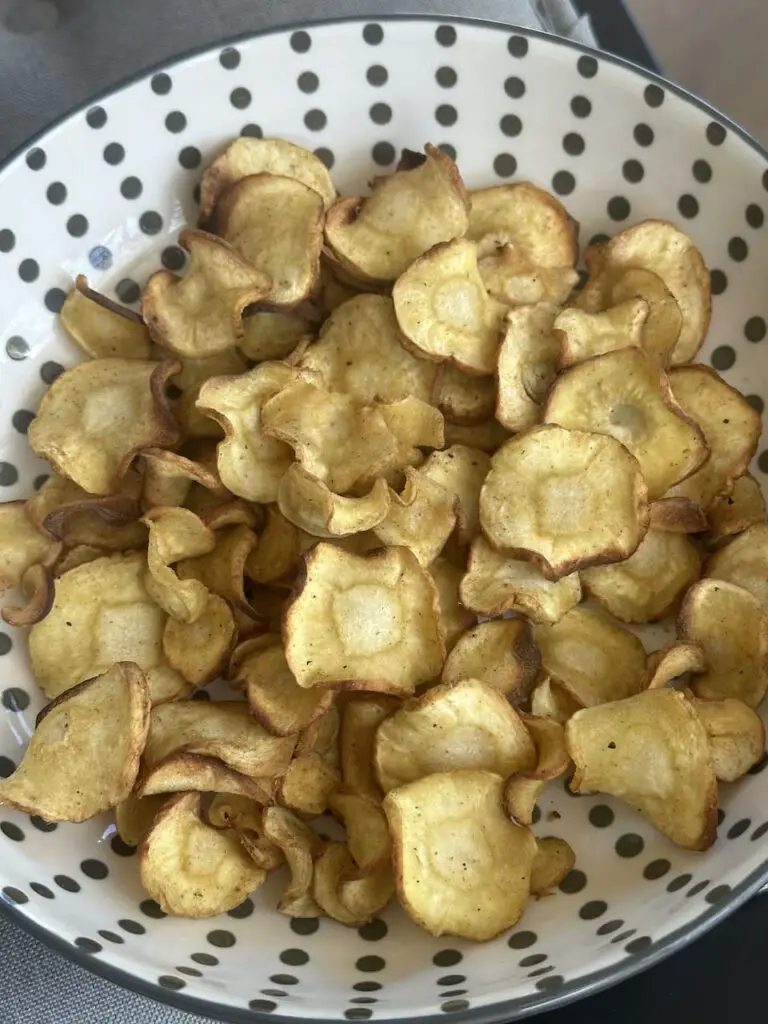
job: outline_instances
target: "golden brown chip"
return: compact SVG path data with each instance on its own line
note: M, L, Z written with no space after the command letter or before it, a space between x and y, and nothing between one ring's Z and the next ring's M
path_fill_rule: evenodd
M687 643L673 642L662 648L647 655L646 663L647 689L664 688L671 682L690 672L701 672L706 670L707 664L703 648L697 643L691 642Z
M232 499L201 509L197 514L201 521L209 528L218 533L223 533L228 527L243 526L252 531L262 524L261 508L248 503L241 499Z
M130 473L124 482L129 486L115 495L98 496L90 495L75 483L53 474L43 486L27 503L28 514L36 525L62 542L66 548L84 545L101 548L104 552L136 549L146 547L148 532L146 526L138 520L139 513L138 492L133 493L134 479L139 488L141 484L137 475Z
M709 533L706 540L709 547L717 548L734 536L743 532L750 527L766 520L766 503L760 486L751 474L747 473L734 481L731 493L715 500L708 512Z
M334 704L329 709L307 727L299 734L296 749L296 756L311 753L316 753L325 759L329 765L339 766L339 740L340 718L339 713Z
M254 174L267 173L295 179L320 194L326 206L330 206L336 198L336 192L327 169L320 159L307 149L278 138L258 139L251 136L241 136L229 145L226 150L208 166L201 181L200 216L203 221L209 219L221 194L232 184L240 179Z
M665 497L651 503L650 508L650 528L665 531L682 534L689 534L700 533L707 529L707 518L698 503L684 497Z
M134 663L117 662L108 671L73 688L49 704L38 716L37 726L18 768L0 783L0 804L42 817L48 821L84 821L126 799L132 790L149 727L150 699L146 678Z
M396 693L411 694L418 684L434 679L441 670L445 654L436 586L411 552L405 548L389 548L361 558L326 543L319 543L306 557L305 567L284 618L285 654L300 687L323 686L391 690Z
M291 879L284 891L277 906L278 912L294 917L317 917L322 913L312 897L313 858L320 853L322 845L315 833L296 815L282 807L272 806L264 810L262 822L265 837L282 851L291 873Z
M553 582L547 579L533 562L508 557L495 551L481 535L472 542L467 570L461 582L460 594L463 604L477 614L495 617L511 611L522 612L535 622L556 622L581 600L581 587L579 575L576 571Z
M266 508L266 523L259 536L258 543L249 556L244 569L248 578L259 584L271 584L291 576L297 569L301 553L303 539L301 531L286 518L277 506L271 505Z
M343 703L339 735L340 765L343 785L347 791L361 794L375 800L380 800L382 795L373 771L373 760L376 731L385 718L395 711L400 705L396 698L383 694L353 694Z
M466 679L477 679L499 691L514 705L523 704L528 698L540 667L540 654L532 636L529 624L523 619L502 619L483 622L471 629L460 638L447 658L442 675L443 683L456 683Z
M683 320L682 311L675 298L658 275L647 270L630 269L621 272L615 280L611 277L608 286L608 301L612 304L620 304L631 299L642 299L648 305L648 315L643 328L642 347L660 366L668 366L672 360L672 354L680 336ZM589 284L585 290L587 296L592 288ZM589 250L584 258L589 259Z
M480 522L487 539L496 549L535 558L545 575L555 580L587 566L623 560L635 551L646 532L649 518L646 487L636 459L613 437L548 425L537 427L506 442L494 457L480 496Z
M508 312L503 325L496 369L498 392L495 415L498 421L511 432L523 431L542 420L542 404L558 372L561 359L561 343L553 328L559 309L549 302L530 306L522 306Z
M643 349L644 327L649 315L649 304L642 298L631 298L602 312L591 313L575 307L562 310L555 319L554 328L561 342L561 367L567 368L592 357L629 347Z
M442 414L434 407L416 398L410 397L397 402L380 404L375 407L381 414L396 442L395 450L379 472L372 465L367 476L363 477L358 487L369 486L378 475L385 477L389 482L393 482L393 476L399 476L399 471L408 466L420 466L424 460L423 448L440 449L445 445L445 424Z
M266 878L266 872L254 863L231 830L218 830L204 823L200 816L200 796L194 792L172 797L159 811L150 830L139 846L139 867L142 886L167 914L193 918L212 917L238 906L248 894L261 886Z
M432 247L397 278L392 293L397 320L406 346L419 358L442 362L451 362L464 371L482 376L494 374L499 345L501 327L507 308L487 294L478 270L476 245L467 239L455 238Z
M55 470L94 494L116 494L135 456L145 448L173 446L179 439L177 426L165 402L164 391L168 378L178 371L178 364L171 360L162 363L135 359L104 358L84 363L62 373L44 396L28 432L30 446L35 453L51 462Z
M537 839L537 852L531 869L530 892L536 896L548 896L552 891L574 867L576 859L574 851L566 841L558 837L550 836Z
M745 775L765 754L765 728L761 718L754 710L739 700L729 698L721 701L694 700L693 704L701 719L709 737L711 758L716 777L722 781L733 782Z
M509 438L510 434L495 418L482 423L470 425L445 423L444 443L446 447L465 446L488 453L493 453Z
M180 360L182 369L172 377L171 393L178 396L170 401L174 414L186 436L192 438L206 438L221 439L223 432L219 423L197 408L196 404L201 387L210 378L233 376L245 373L247 366L246 360L237 349L230 349L205 358Z
M536 683L531 695L531 711L534 716L552 720L562 725L582 706L565 688L554 682L547 674Z
M634 347L595 357L568 370L559 377L548 396L544 413L544 420L571 429L610 435L625 445L638 461L647 485L650 498L659 498L678 482L690 476L707 458L707 448L701 430L685 414L673 397L667 377L645 353Z
M448 422L460 424L477 424L492 418L495 414L497 391L495 378L469 375L451 363L442 363L437 372L434 390L433 401ZM432 364L422 363L428 366Z
M536 268L572 268L578 259L578 225L568 214L563 205L553 196L529 182L517 182L510 185L502 185L474 191L471 195L472 204L467 236L479 243L488 251L511 244L522 258Z
M140 316L132 310L117 304L88 286L87 278L83 275L77 275L75 285L68 295L60 311L59 322L76 345L91 359L114 357L128 359L149 359L152 355L152 343L147 329Z
M639 623L658 621L675 611L682 597L692 583L699 578L701 566L699 552L685 534L650 528L635 553L623 562L590 568L581 572L581 580L588 594L620 621Z
M319 816L327 810L330 795L339 785L341 780L339 771L333 766L329 764L317 753L307 753L294 757L280 782L278 793L278 799L281 804L302 816L312 818Z
M447 653L451 651L459 638L475 621L475 615L468 611L461 603L459 589L462 578L462 570L442 556L433 561L429 567L429 571L438 591L440 618L444 634Z
M492 234L478 241L479 260L478 267L486 289L491 296L501 302L513 307L541 302L550 302L560 305L566 301L580 278L573 266L553 267L537 267L524 257L519 249L510 243L499 246Z
M215 532L215 546L209 553L180 561L176 566L176 574L181 581L195 581L205 590L224 598L233 607L238 628L242 631L249 621L258 621L261 617L248 601L244 591L244 574L247 561L257 542L256 534L245 525L238 525Z
M185 276L180 277L168 270L159 270L150 277L142 294L142 315L154 342L183 357L197 359L216 355L236 346L243 337L242 320L245 308L264 299L270 292L271 280L240 256L237 251L221 239L202 231L186 229L179 235L179 244L190 254Z
M209 595L204 585L195 579L181 579L170 566L184 559L195 558L212 552L216 545L216 536L195 514L185 508L162 507L150 510L142 519L149 528L149 539L145 585L152 599L165 610L168 615L182 623L194 623L204 613Z
M422 697L409 701L380 724L375 738L374 765L378 783L385 793L435 772L451 772L461 769L474 769L493 772L506 777L534 767L536 759L535 746L522 720L499 689L478 679L466 678L461 682L447 683L431 688Z
M221 497L226 497L228 493L223 487L215 471L180 454L163 449L154 448L143 451L139 457L143 470L143 480L142 503L145 511L160 506L179 506L183 505L194 483Z
M341 791L332 794L329 802L332 812L342 821L347 833L346 847L351 863L351 870L327 871L325 882L320 877L320 885L316 886L317 900L328 915L346 924L362 924L370 920L387 905L395 891L391 860L391 842L386 818L379 802L356 793ZM346 858L339 858L335 863L340 866ZM331 857L331 867L336 857Z
M536 746L536 763L533 768L517 774L507 781L504 790L504 806L507 814L520 825L528 826L532 824L537 802L548 782L565 774L570 764L570 759L565 743L565 735L562 725L557 721L549 718L522 714L522 718Z
M263 807L251 797L229 793L217 793L213 797L207 809L205 816L208 823L217 828L234 828L240 831L261 831L263 822Z
M25 501L0 502L0 596L5 591L20 585L25 571L34 565L52 566L60 555L62 544L48 533L37 528L28 514Z
M412 919L432 935L452 934L478 941L488 941L514 925L522 915L530 888L531 869L538 849L532 832L511 822L504 813L502 801L504 783L501 777L484 771L458 771L430 775L387 794L384 804L392 836L396 884L401 904Z
M266 173L259 173L244 177L233 183L221 196L216 207L213 224L216 233L220 235L249 263L269 280L270 284L262 297L263 301L279 306L292 307L306 299L312 292L319 278L319 261L323 240L324 203L320 194L297 179Z
M641 691L644 682L646 663L644 648L639 638L603 612L581 607L570 610L557 624L535 626L534 637L540 648L542 666L553 682L563 686L584 708L610 701L623 699Z
M33 565L25 569L21 579L20 588L25 603L6 605L2 610L2 619L10 625L23 628L29 627L40 621L50 612L54 599L54 583L51 570L42 565Z
M405 473L405 484L400 494L391 490L388 512L380 521L364 528L371 528L385 545L407 547L413 552L421 565L427 567L438 557L455 527L457 520L457 500L452 493L421 470L406 468Z
M261 828L257 831L233 826L233 830L241 844L257 867L269 872L283 864L284 858L281 849L264 836Z
M165 802L167 796L163 794L157 796L140 799L132 793L114 807L116 827L119 838L128 846L137 847L149 830L159 810Z
M278 503L281 513L290 524L314 537L329 538L360 533L374 528L386 518L390 508L390 492L384 479L376 480L368 493L359 497L349 497L334 493L324 482L301 467L298 463L293 463L283 476L278 489Z
M759 523L744 531L715 553L705 562L703 575L708 578L727 581L747 590L768 610L768 524Z
M263 803L269 802L270 794L253 779L229 767L217 758L194 753L181 752L170 754L141 772L135 788L136 795L140 798L162 794L182 792L208 792L234 795Z
M462 236L467 229L470 200L456 166L450 158L431 145L426 145L426 158L417 153L393 174L376 178L370 197L341 199L329 210L325 231L326 242L335 257L354 277L373 283L394 281L421 255L438 243Z
M248 358L256 362L285 359L290 356L299 345L312 339L313 327L304 317L293 311L277 312L259 310L245 315L242 322L242 336L238 342L240 349Z
M756 597L743 587L717 579L703 579L691 587L682 606L678 619L678 635L682 641L697 643L703 648L707 669L692 680L691 686L697 696L707 700L720 700L731 697L739 699L751 707L759 706L768 688L768 615L765 608Z
M678 846L693 850L706 850L716 839L717 784L710 759L710 747L706 730L692 703L680 692L668 689L654 689L624 700L578 711L566 725L566 744L576 767L570 787L573 792L601 792L617 797L632 807Z
M237 638L237 629L233 612L226 600L209 592L201 614L194 622L184 623L169 617L165 625L162 642L164 655L169 665L194 687L204 686L216 679L224 670Z

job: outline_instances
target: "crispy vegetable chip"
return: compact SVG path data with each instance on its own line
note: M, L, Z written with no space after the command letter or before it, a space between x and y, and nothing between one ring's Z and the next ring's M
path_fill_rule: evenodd
M494 374L503 318L507 311L506 307L487 294L478 270L476 244L466 239L457 238L432 247L397 278L392 292L397 321L408 348L421 358L441 362L451 362L464 371L482 376Z
M547 425L510 439L495 455L480 495L480 521L487 539L498 549L534 557L547 577L558 579L580 568L626 559L636 550L646 531L649 517L645 485L636 459L613 437Z
M179 580L193 580L198 582L202 587L224 599L232 606L239 629L243 631L250 621L258 621L261 617L248 601L244 591L244 574L247 561L257 542L255 533L245 525L237 525L217 531L215 535L215 546L209 553L180 561L175 567Z
M710 547L718 547L734 536L743 532L750 527L766 520L766 505L760 485L751 474L747 473L734 481L731 493L715 500L708 513L709 534L706 541Z
M375 800L380 800L382 795L373 770L374 747L376 732L381 722L401 705L396 698L383 694L365 694L361 695L350 695L343 705L340 724L339 741L341 775L343 784L347 791L361 794Z
M143 451L139 457L143 468L143 481L142 504L146 510L161 506L179 506L183 505L192 486L196 484L222 497L226 497L228 493L224 489L215 471L202 464L187 458L175 452L155 448Z
M495 378L469 375L450 363L442 363L438 370L435 384L433 401L448 422L460 424L474 424L486 421L495 415L497 391Z
M114 807L116 827L118 835L127 846L137 847L149 830L157 813L164 803L166 798L166 794L140 799L133 792Z
M295 757L289 765L280 783L278 798L280 803L302 816L313 818L318 816L327 810L330 794L340 785L340 773L335 767L329 764L317 753L306 753Z
M383 543L390 546L404 546L413 551L421 566L429 566L439 555L453 531L457 521L457 500L452 493L420 470L406 468L405 473L405 484L400 494L392 490L387 514L376 524L371 524L374 531Z
M243 336L242 319L245 309L265 298L270 290L271 280L243 259L230 245L215 236L202 231L186 229L179 235L179 243L189 254L187 270L182 278L168 270L159 270L149 278L142 295L142 314L152 337L157 343L185 358L200 358L212 356L235 347Z
M214 594L208 594L201 615L191 623L181 622L171 617L167 620L163 633L163 651L168 664L193 686L199 687L204 686L216 679L224 670L237 638L237 629L233 612L226 600Z
M241 844L257 867L269 872L284 862L282 851L263 835L261 829L256 831L233 826L233 830Z
M443 670L442 681L449 684L468 679L479 680L504 694L513 705L520 705L526 701L534 684L540 665L540 654L532 636L529 624L523 619L503 619L480 623L463 635L448 656Z
M622 442L637 459L646 482L650 498L659 498L675 484L691 475L707 458L707 449L701 431L684 413L673 397L666 375L638 348L627 348L599 356L570 369L559 377L548 396L544 413L544 420L571 429L607 434Z
M136 786L136 794L141 798L161 794L181 792L200 792L223 793L238 796L263 803L267 803L271 795L254 780L245 775L230 768L217 758L204 756L200 754L183 752L170 754L142 772Z
M553 582L547 579L533 562L508 557L495 551L481 535L472 542L466 575L462 579L460 593L463 604L475 613L493 617L512 611L522 612L535 622L556 622L581 600L581 587L579 575L576 571Z
M250 555L246 563L245 571L248 578L259 584L270 584L290 576L297 569L301 553L303 538L300 530L290 522L276 506L269 506L266 511L267 519L257 545Z
M196 359L181 359L181 370L172 376L172 385L178 397L171 402L174 414L182 428L185 436L192 438L221 438L223 432L219 423L197 408L196 404L201 387L210 378L233 376L245 373L247 369L246 361L238 350L230 349L213 356Z
M325 227L326 242L341 265L356 278L375 283L394 281L419 257L437 243L462 236L467 229L470 200L456 166L450 158L431 145L427 145L425 158L417 154L408 154L407 165L393 174L376 178L370 197L341 199L329 211Z
M340 717L336 706L332 706L300 733L296 747L296 756L314 752L321 756L330 764L336 767L339 763L339 741Z
M50 566L55 563L61 551L61 544L48 533L37 529L29 515L24 501L0 502L0 593L20 585L25 571L36 565Z
M561 367L567 368L592 357L629 347L642 349L645 324L649 314L649 305L644 299L632 298L599 313L590 313L576 307L562 310L555 319L554 328L561 340Z
M645 653L641 640L603 612L581 607L570 610L557 624L535 626L534 637L540 648L542 667L552 680L563 687L585 708L609 701L623 699L640 691L643 686L646 664Z
M149 359L152 355L152 343L145 324L137 313L113 302L105 296L89 287L85 275L77 275L75 285L68 295L60 311L60 324L75 343L91 360L112 357L127 359Z
M697 550L685 534L671 532L650 528L635 553L623 562L590 568L582 572L581 577L585 589L605 609L621 621L642 623L660 620L674 611L683 595L700 574L700 558Z
M242 322L242 336L238 342L239 347L248 358L258 362L284 359L290 356L299 345L312 339L313 329L312 325L295 311L277 312L259 310L245 316Z
M53 821L84 821L128 798L135 781L149 726L150 698L145 677L134 663L118 662L102 675L84 682L65 693L44 708L38 717L37 726L18 768L0 783L0 804Z
M658 275L647 270L629 269L620 273L608 290L610 304L621 304L629 300L641 298L648 305L648 315L643 327L642 347L659 365L668 366L670 361L679 362L685 360L672 360L672 354L679 339L683 321L681 309L675 298ZM589 260L589 249L584 257ZM589 284L585 290L589 294L590 288Z
M29 627L42 620L49 612L53 604L54 596L54 584L51 571L43 565L33 565L25 570L21 579L20 587L25 603L21 605L14 604L5 606L2 611L2 619L10 625L24 628Z
M498 776L484 771L458 771L431 775L388 793L384 805L392 834L396 884L401 904L412 919L432 935L451 934L478 941L488 941L514 925L522 915L530 888L531 870L538 847L531 832L509 821L502 808L503 780Z
M561 343L553 328L559 308L547 302L531 306L523 306L509 312L503 324L497 366L498 395L495 416L503 426L512 431L523 431L542 420L542 403L558 372L561 358Z
M703 722L709 738L712 761L716 777L722 781L733 782L744 776L765 754L765 728L759 714L739 700L729 698L721 701L710 701L694 700L693 704Z
M684 497L665 497L651 503L650 508L650 529L682 534L691 534L703 532L707 527L707 518L698 503Z
M576 767L570 786L573 792L597 792L610 794L630 805L658 830L683 849L706 850L716 838L717 784L710 760L710 747L707 733L693 704L680 691L655 689L627 699L578 711L566 724L566 744Z
M570 764L570 758L566 747L563 726L557 721L532 715L522 715L523 719L536 747L537 760L534 768L518 774L507 781L504 791L504 807L509 816L520 825L528 826L532 824L537 802L548 782L565 774Z
M508 432L495 418L481 423L471 425L446 423L445 428L444 442L446 447L466 446L489 453L495 452L510 436Z
M446 650L450 653L459 638L475 621L475 616L464 608L460 600L459 589L462 577L462 570L443 557L439 557L430 564L429 571L438 591L440 618L445 638ZM468 675L477 675L477 673L468 673Z
M37 527L61 541L67 549L81 545L95 546L103 549L103 553L113 550L119 551L145 547L147 542L147 527L139 521L138 489L142 483L136 474L130 473L124 481L126 486L117 494L104 496L91 495L73 482L55 474L48 479L40 490L26 502L27 513Z
M562 725L582 706L564 687L552 681L548 675L544 675L537 683L532 692L531 699L531 710L533 715L543 718L550 719Z
M94 494L116 494L135 456L145 448L173 446L178 440L178 429L165 403L164 390L167 379L179 370L174 360L160 363L145 360L105 358L83 363L61 374L44 396L28 431L29 443L35 453L51 462L55 470Z
M193 512L183 508L161 507L152 510L146 514L143 520L149 528L149 544L147 554L147 572L144 583L152 599L165 610L168 615L182 623L194 623L204 613L209 595L204 585L195 579L180 579L170 566L184 559L194 558L210 553L216 547L216 536Z
M739 699L751 707L756 707L762 700L768 687L768 616L764 607L753 594L740 586L717 579L703 579L691 587L680 611L678 622L678 635L683 641L697 643L703 648L707 669L692 680L692 688L698 697L707 700L720 700L731 697Z
M572 266L547 268L535 266L522 256L520 250L510 243L498 246L493 236L487 236L478 243L479 255L478 267L486 289L492 297L512 307L547 302L561 304L565 302L580 278Z
M461 769L475 769L494 772L503 777L534 767L536 759L535 746L521 718L499 690L489 683L469 678L457 683L446 683L432 688L422 697L408 702L380 725L375 738L374 762L377 781L385 793L435 772L451 772Z
M698 643L686 643L674 642L661 649L650 653L646 658L647 689L665 688L672 681L690 672L701 672L706 670L707 664L703 649Z
M574 851L566 841L557 837L550 836L537 839L537 850L531 872L530 890L533 895L538 896L549 895L572 869L576 860Z
M278 503L281 513L289 523L315 537L328 538L359 533L372 529L385 520L390 508L390 493L385 480L381 479L375 481L368 494L358 497L348 497L334 493L324 482L301 467L298 463L293 463L283 477L278 488Z
M320 853L321 842L312 830L296 815L282 807L272 806L264 810L262 821L265 837L282 851L291 873L291 879L284 891L277 906L278 912L294 917L319 917L321 912L312 896L313 858Z
M163 806L139 848L140 883L165 912L184 917L201 918L212 917L238 906L248 894L261 886L266 878L266 872L254 863L231 830L218 830L204 823L200 816L200 796L194 792L173 797Z
M319 543L306 557L305 568L284 618L285 654L300 687L325 686L391 690L396 693L411 693L419 683L430 681L440 674L446 650L439 618L438 594L431 578L407 548L389 548L361 558L326 543Z
M379 802L357 794L339 791L330 798L331 811L344 823L347 834L346 846L352 869L324 871L319 862L316 869L319 883L316 887L317 900L328 915L346 924L361 924L372 919L390 901L395 889L391 863L391 842L386 819ZM332 868L342 866L346 859L333 855L327 867Z
M705 563L703 576L726 581L748 590L768 610L768 524L758 523L741 533L730 542L712 555Z
M234 828L240 831L244 830L257 832L262 829L263 821L262 806L252 798L236 794L224 793L218 793L213 796L206 813L206 821L215 828Z

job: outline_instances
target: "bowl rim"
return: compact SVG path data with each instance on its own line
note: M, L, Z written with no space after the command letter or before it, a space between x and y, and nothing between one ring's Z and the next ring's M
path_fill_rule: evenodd
M196 57L270 35L347 23L416 21L484 27L539 40L621 67L652 84L657 84L708 115L715 122L736 135L764 160L768 169L768 149L738 123L694 93L659 74L621 56L541 30L516 25L504 17L501 5L494 4L500 15L435 13L431 0L394 0L388 13L368 12L366 0L354 0L357 13L327 14L316 17L299 17L287 8L296 6L295 0L288 0L278 8L277 18L265 10L255 15L265 26L190 48L175 56L144 67L60 115L15 148L0 161L0 176L23 156L29 148L84 111L157 72L170 69ZM643 952L582 976L553 990L451 1013L451 1018L459 1024L500 1024L554 1010L623 982L685 948L737 909L768 882L768 857L723 899ZM337 1024L341 1018L306 1018L236 1007L166 988L103 961L73 945L32 919L8 899L0 897L0 913L69 961L117 985L162 1004L229 1024L265 1024L276 1019L292 1024ZM413 1018L428 1024L445 1021L445 1014L431 1014ZM410 1019L377 1015L376 1020ZM335 8L340 0L331 0L331 6ZM438 7L449 0L437 0ZM489 7L487 0L477 6ZM424 11L412 10L420 5Z

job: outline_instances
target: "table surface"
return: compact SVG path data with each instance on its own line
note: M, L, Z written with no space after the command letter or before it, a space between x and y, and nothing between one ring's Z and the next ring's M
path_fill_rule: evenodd
M0 0L0 17L25 27L31 8L38 7L36 15L59 21L57 47L46 46L44 33L10 35L0 31L0 159L65 112L126 77L187 51L246 31L254 24L255 0L132 0L129 6L122 0ZM762 979L754 964L768 928L768 893L755 898L695 944L657 966L595 997L537 1018L547 1024L592 1024L602 1022L677 1024L680 1019L695 1019L701 1024L741 1020L758 1005ZM123 994L111 984L58 957L7 920L1 920L0 939L4 961L0 976L0 1018L10 1024L58 1024L66 1018L76 1024L110 1024L128 1014L140 1024L191 1023L201 1019L165 1009L139 996ZM573 0L576 10L590 15L600 47L657 70L655 59L619 0ZM315 19L341 7L339 0L291 0L290 6L297 16ZM258 0L258 20L286 20L281 0ZM459 14L467 8L458 0L435 0L435 14ZM357 11L375 14L381 0L356 0ZM482 14L483 0L474 0L472 13ZM63 1006L74 1002L80 1009L62 1014ZM100 37L104 47L92 45Z

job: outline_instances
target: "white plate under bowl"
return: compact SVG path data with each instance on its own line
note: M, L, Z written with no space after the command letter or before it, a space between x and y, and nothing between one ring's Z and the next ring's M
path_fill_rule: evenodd
M373 174L392 169L399 147L420 148L428 140L451 148L470 187L528 178L558 193L581 225L582 241L653 215L682 222L713 269L714 316L702 357L761 408L768 393L768 361L763 353L768 315L767 155L739 129L682 91L625 63L551 38L469 21L412 20L347 21L267 34L194 56L120 89L63 121L9 162L0 173L0 499L22 498L38 486L47 467L30 456L24 435L31 413L58 372L78 359L54 316L75 274L85 272L96 287L132 303L148 273L161 263L177 267L176 231L196 218L193 194L202 168L225 141L241 132L285 136L324 155L341 192L359 191ZM717 842L706 855L681 852L619 805L599 797L570 797L558 782L545 795L538 832L565 836L577 853L578 865L555 896L533 903L514 932L486 945L428 937L393 907L359 933L326 920L292 922L274 912L278 880L226 917L201 922L164 918L139 888L135 857L127 856L107 818L79 826L53 826L4 810L0 812L0 888L13 917L96 970L155 997L226 1020L253 1021L264 1015L323 1020L440 1017L445 1013L474 1022L509 1020L595 990L664 956L699 933L756 889L768 871L763 837L768 831L768 773L755 772L735 787L721 786L724 817ZM19 759L42 701L32 679L22 632L0 631L0 769L6 774ZM768 452L761 451L752 470L766 482Z

